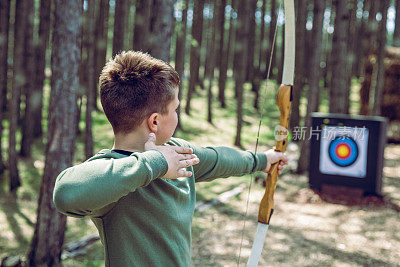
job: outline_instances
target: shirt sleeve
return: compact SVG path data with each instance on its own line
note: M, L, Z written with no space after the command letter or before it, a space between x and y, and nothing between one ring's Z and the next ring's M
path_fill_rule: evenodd
M265 153L255 153L248 151L243 151L225 147L198 147L192 146L194 152L200 160L199 164L193 166L194 173L196 182L212 180L216 178L223 178L231 176L240 176L258 171L264 170L267 165L267 158Z
M107 206L117 201L124 196L140 187L146 186L155 179L163 176L168 171L168 164L165 158L159 151L152 150L141 153L134 153L130 156L121 158L97 158L69 168L60 173L56 180L55 187L53 193L53 200L56 207L63 214L80 217L87 215L98 214L98 210L105 212Z

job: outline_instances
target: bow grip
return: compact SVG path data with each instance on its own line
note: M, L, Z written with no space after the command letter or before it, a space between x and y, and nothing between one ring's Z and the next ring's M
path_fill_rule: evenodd
M274 199L273 197L276 186L278 175L278 166L279 162L275 162L277 163L272 164L267 178L265 192L260 204L258 218L258 222L266 224L268 225L273 212L274 203ZM280 125L284 127L288 131L289 124L289 120L291 104L293 96L293 85L281 85L278 90L277 105L280 111ZM286 151L287 143L287 134L286 137L282 140L277 141L275 151L282 152L284 153Z

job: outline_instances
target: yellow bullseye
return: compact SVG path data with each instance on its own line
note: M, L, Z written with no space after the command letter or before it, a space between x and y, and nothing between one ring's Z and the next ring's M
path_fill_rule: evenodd
M345 145L339 145L337 148L337 154L339 157L344 158L348 156L350 152L349 147Z

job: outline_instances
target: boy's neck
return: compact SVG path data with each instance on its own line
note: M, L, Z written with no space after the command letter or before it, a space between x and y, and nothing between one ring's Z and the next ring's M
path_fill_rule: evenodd
M115 138L114 143L112 150L113 149L123 150L133 152L141 152L145 151L144 145L147 141L149 132L141 131L142 130L137 130L126 134L115 134Z

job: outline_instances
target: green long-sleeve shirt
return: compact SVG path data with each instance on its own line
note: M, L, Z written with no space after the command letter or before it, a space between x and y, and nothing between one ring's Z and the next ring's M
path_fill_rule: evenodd
M181 139L172 138L168 145L191 147L200 160L200 163L188 168L194 174L189 178L167 179L161 178L167 171L168 165L164 157L159 151L153 150L140 153L133 153L129 156L107 149L102 150L84 163L66 169L57 177L53 197L55 205L59 211L67 215L79 217L89 216L96 226L105 249L105 266L190 266L191 236L191 226L195 203L195 182L212 180L221 177L238 176L265 169L268 161L264 153L256 154L224 147L203 148L194 146Z

